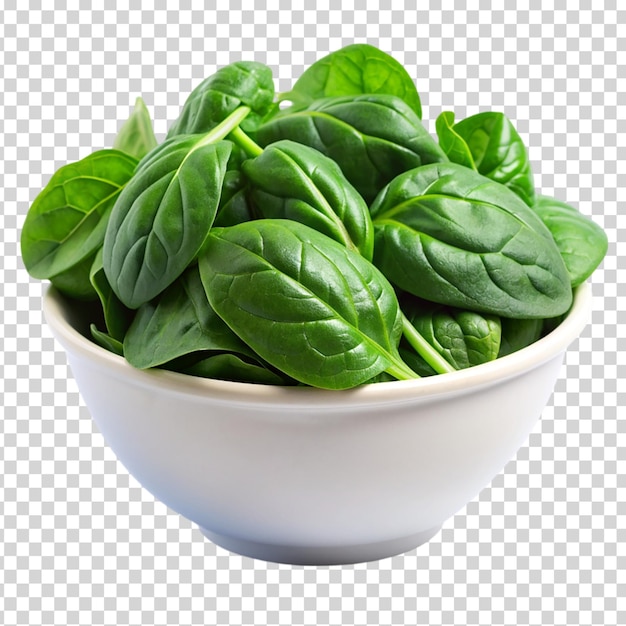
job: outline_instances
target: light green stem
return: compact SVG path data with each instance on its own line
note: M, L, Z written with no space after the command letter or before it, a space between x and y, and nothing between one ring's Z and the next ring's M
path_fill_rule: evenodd
M423 337L403 314L402 316L403 334L409 343L424 360L439 374L449 373L457 370L436 351L434 347L426 341Z
M221 122L205 134L199 143L199 146L215 143L225 138L236 129L237 129L239 125L247 116L251 110L248 106L240 106Z
M402 360L398 359L394 360L393 364L385 370L389 374L395 378L399 380L410 380L420 378L419 374L410 369Z
M259 156L263 153L263 149L257 144L237 126L231 131L230 136L231 139L244 150L249 157L255 157Z
M217 143L227 137L245 118L252 110L246 106L240 106L226 118L216 126L206 133L202 135L185 156L180 165L176 173L177 176L185 162L194 151L208 145Z

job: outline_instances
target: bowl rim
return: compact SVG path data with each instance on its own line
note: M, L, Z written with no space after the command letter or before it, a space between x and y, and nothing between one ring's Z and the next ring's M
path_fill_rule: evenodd
M151 388L159 388L187 396L197 396L229 404L256 404L306 407L371 405L377 403L400 403L470 392L499 383L533 369L562 354L580 334L588 322L591 314L592 294L591 283L585 282L574 289L573 301L567 316L555 329L529 346L490 362L449 373L409 380L371 383L344 390L332 390L308 387L270 385L208 379L161 369L140 370L132 366L122 357L103 348L82 334L68 319L69 299L50 284L46 285L43 297L43 310L45 319L55 338L68 353L89 360L93 366L135 385Z

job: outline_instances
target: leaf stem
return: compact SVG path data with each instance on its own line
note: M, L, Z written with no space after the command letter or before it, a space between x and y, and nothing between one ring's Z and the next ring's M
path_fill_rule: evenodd
M238 128L240 123L247 117L251 110L248 106L241 106L236 109L221 122L205 134L200 141L194 148L217 142L221 140Z
M420 378L419 374L415 372L405 363L400 359L394 359L391 366L384 370L398 380L410 380Z
M231 131L230 136L231 139L244 150L249 157L255 157L259 156L263 153L263 149L257 144L237 126Z
M250 113L251 109L246 106L240 106L216 126L200 137L198 141L193 145L183 159L175 174L177 176L185 162L193 152L208 145L214 144L226 138L233 130L238 128L238 126L246 117Z
M403 334L409 343L424 360L439 374L449 373L457 370L436 351L432 345L428 343L409 321L404 314L402 314Z

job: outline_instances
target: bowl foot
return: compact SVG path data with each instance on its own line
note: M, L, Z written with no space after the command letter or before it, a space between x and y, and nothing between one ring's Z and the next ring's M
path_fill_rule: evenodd
M222 534L200 527L202 534L215 544L237 554L267 561L295 565L344 565L378 560L410 551L426 543L439 532L441 526L401 538L374 543L350 545L324 546L310 546L270 544L242 539Z

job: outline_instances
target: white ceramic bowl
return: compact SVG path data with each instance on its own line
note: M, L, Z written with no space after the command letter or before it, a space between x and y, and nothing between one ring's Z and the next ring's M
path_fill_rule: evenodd
M160 370L140 371L83 337L84 323L59 292L49 287L43 302L47 322L65 350L78 387L102 435L126 468L153 496L198 525L207 538L234 552L265 560L298 564L341 564L374 560L411 550L436 534L444 521L470 501L498 474L526 440L551 395L561 367L564 352L586 325L591 307L591 289L587 283L578 288L571 313L556 330L529 347L485 365L419 380L372 384L346 391L279 387L208 380Z

